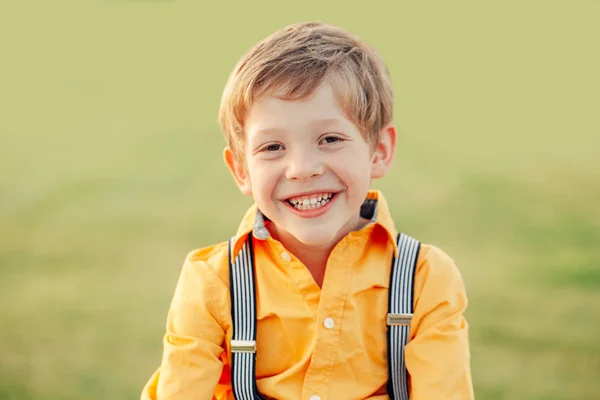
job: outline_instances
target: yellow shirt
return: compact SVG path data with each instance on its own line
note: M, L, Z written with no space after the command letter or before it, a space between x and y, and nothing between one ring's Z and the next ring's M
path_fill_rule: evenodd
M328 260L322 289L316 284L307 268L268 233L268 223L254 205L243 219L236 236L234 255L239 251L247 234L254 231L257 297L257 350L256 373L258 390L264 398L287 399L308 399L315 395L322 399L387 399L386 386L388 379L386 325L389 280L392 256L396 250L396 230L381 192L371 191L367 197L373 200L369 218L372 222L343 238L332 251ZM168 315L162 363L143 390L142 399L175 400L232 399L229 364L232 329L227 248L226 242L191 252L185 261ZM467 326L464 316L467 300L462 279L452 260L438 248L423 244L418 257L414 285L414 315L411 323L409 342L405 349L405 361L409 376L411 400L473 399ZM334 319L333 328L323 326L326 318Z

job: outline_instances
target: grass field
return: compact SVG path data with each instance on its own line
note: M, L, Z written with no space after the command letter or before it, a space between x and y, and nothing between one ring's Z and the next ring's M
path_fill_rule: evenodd
M134 399L159 362L165 316L182 261L188 251L229 237L250 201L239 194L221 161L222 138L215 120L221 89L237 58L256 41L277 28L300 20L319 19L347 27L374 45L389 63L397 98L396 119L401 137L397 161L389 176L375 185L386 193L399 229L444 248L458 263L467 284L474 384L478 399L584 400L600 398L600 85L598 43L600 36L600 3L593 1L507 1L495 4L472 1L389 2L394 8L369 9L362 3L303 2L302 9L278 2L203 5L199 1L7 2L0 5L0 365L0 400Z

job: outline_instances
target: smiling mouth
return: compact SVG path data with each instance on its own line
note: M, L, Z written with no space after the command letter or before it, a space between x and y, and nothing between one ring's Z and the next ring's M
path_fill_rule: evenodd
M293 207L298 210L310 210L319 208L324 206L332 200L336 193L330 192L325 192L321 193L317 193L307 196L300 196L288 198L286 201Z

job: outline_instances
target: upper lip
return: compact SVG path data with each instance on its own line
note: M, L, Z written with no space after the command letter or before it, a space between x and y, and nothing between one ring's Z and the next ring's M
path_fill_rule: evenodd
M287 200L291 198L306 196L310 196L318 194L327 193L331 193L335 194L339 191L333 190L325 189L323 190L316 190L301 192L294 193L287 196L283 198L283 200Z

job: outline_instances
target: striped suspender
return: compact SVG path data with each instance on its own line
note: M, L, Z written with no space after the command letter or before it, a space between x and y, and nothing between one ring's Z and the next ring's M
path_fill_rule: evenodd
M229 260L231 305L233 328L233 334L231 342L231 378L233 393L236 400L261 400L256 384L256 297L254 277L254 264L251 233L249 235L238 255L232 263L233 239L229 240Z
M233 238L229 243L230 286L233 332L231 343L231 377L233 393L236 400L261 400L256 384L256 297L254 277L254 263L251 234L250 233L238 255L232 263ZM389 294L389 306L387 319L388 357L388 395L393 400L409 400L407 380L408 375L404 360L404 347L408 341L409 331L413 310L414 275L420 246L418 241L404 234L399 234L397 239L398 257L392 260Z
M405 364L404 353L404 348L408 341L410 325L413 313L413 305L414 275L420 244L417 240L401 233L397 237L398 257L392 260L389 294L389 308L387 320L388 329L387 333L388 343L388 394L392 400L409 400L409 394L407 382L408 375Z

